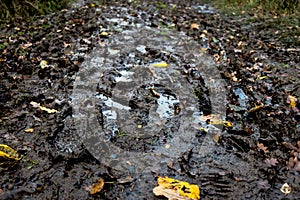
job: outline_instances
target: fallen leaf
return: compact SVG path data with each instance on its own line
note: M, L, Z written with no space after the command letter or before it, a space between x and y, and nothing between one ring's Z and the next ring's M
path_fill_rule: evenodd
M30 102L30 103L33 107L37 107L42 110L45 111L50 114L53 113L59 112L57 110L48 108L43 106L40 106L40 104L36 102L32 102L34 101Z
M289 142L282 142L283 145L287 148L291 150L293 150L298 151L297 147L296 147ZM300 151L299 150L299 152L300 152Z
M169 199L180 199L178 200L192 199L196 200L200 199L200 191L198 185L193 185L186 182L180 181L175 179L169 178L167 176L163 178L161 177L158 178L158 185L160 185L153 189L154 194L167 197Z
M269 158L271 159L267 159L264 161L269 167L273 166L275 166L279 163L278 162L276 158Z
M7 145L1 144L0 145L0 157L4 158L5 159L10 159L18 161L18 160L22 159L23 156L18 154L17 151L16 151Z
M208 115L206 115L200 116L200 120L206 122L204 121L211 120L220 120L220 115L210 114Z
M228 121L222 120L220 121L210 121L209 124L220 125L222 125L226 127L233 127L232 123Z
M43 69L47 67L49 67L47 61L45 60L41 60L40 65L41 68Z
M220 136L219 134L215 134L213 137L213 139L217 144L219 142Z
M288 94L287 103L289 103L291 108L294 112L299 112L299 111L296 106L297 105L296 101L297 103L297 98L293 96L289 95Z
M268 182L267 180L263 181L258 182L258 188L261 189L269 189L271 186Z
M34 132L34 128L27 128L29 129L25 129L24 132L29 133L30 133Z
M221 119L220 115L210 114L211 115L201 116L200 115L200 120L206 122L210 124L218 125L222 125L226 127L233 127L232 123L228 121L224 120L221 120Z
M262 102L261 104L252 108L248 110L248 113L254 112L262 108L264 105Z
M193 23L190 25L190 29L195 29L199 30L199 25L195 23Z
M101 32L100 35L103 36L108 36L108 33L104 31L105 32Z
M93 184L92 183L92 187L90 193L91 194L95 194L99 192L103 189L104 185L104 180L101 178L99 178L97 182Z
M162 68L167 67L170 65L165 62L158 62L156 63L152 63L151 66L153 67Z
M280 191L286 195L290 193L291 191L291 187L286 183L282 185L280 189Z
M54 109L50 109L42 106L39 106L40 109L47 112L48 114L49 112L49 114L58 112L58 111Z
M26 48L27 50L27 48L32 46L32 43L26 43L28 44L23 44L22 43L21 48L25 50Z
M260 150L262 150L265 154L269 152L267 149L267 147L265 147L263 143L258 143L257 146Z
M287 163L287 167L289 170L293 170L298 171L300 172L300 163L297 157L290 157L288 162Z
M39 103L31 101L30 104L31 105L34 107L39 107L41 105Z
M163 186L158 186L153 189L153 193L157 196L163 196L167 198L169 199L167 200L189 200L189 198L187 197L182 196L175 191L176 190L166 188Z

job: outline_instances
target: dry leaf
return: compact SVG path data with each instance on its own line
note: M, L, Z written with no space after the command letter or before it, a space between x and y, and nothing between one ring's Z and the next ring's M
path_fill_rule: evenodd
M92 183L92 188L90 192L90 194L95 194L99 192L103 189L104 185L104 180L101 178L99 178L97 182L93 184Z
M103 36L108 36L108 33L104 31L105 32L101 32L100 35Z
M258 143L257 146L260 150L264 151L265 154L269 152L267 149L267 147L265 147L263 143Z
M186 182L181 181L174 179L166 177L165 178L159 177L158 180L158 184L159 186L153 189L153 192L158 195L162 195L168 198L169 199L192 199L196 200L200 199L200 191L198 185L193 185ZM180 198L178 198L178 195L180 195Z
M279 163L278 162L276 158L269 158L271 159L266 159L265 162L269 167L274 166L275 166Z
M29 133L30 133L34 132L34 128L29 128L25 130L24 131L24 132Z
M293 170L298 171L300 172L300 162L299 162L297 157L290 157L288 163L287 162L287 167L289 170Z
M158 62L156 63L152 63L151 66L153 67L162 68L167 67L170 65L165 62Z
M220 120L220 115L209 114L209 115L204 116L200 116L200 120L206 122L204 121L211 120Z
M176 191L172 189L168 189L161 185L159 186L158 186L153 189L153 193L157 196L163 196L167 198L169 199L167 200L189 200L189 198L187 197L182 196Z
M271 186L268 182L267 180L263 181L258 182L258 188L261 189L269 189Z
M299 111L296 106L297 105L296 101L297 103L297 98L293 96L289 95L288 94L287 103L289 103L291 108L294 112L299 112Z
M193 23L190 25L190 29L195 29L199 30L199 25L195 23Z
M233 127L232 123L228 121L222 120L220 121L210 121L209 124L220 125L222 125L226 127Z
M220 136L219 134L215 134L213 137L213 139L217 144L219 142Z
M57 110L44 107L45 106L40 106L40 104L32 101L32 102L29 103L34 107L37 107L42 110L45 111L50 114L53 113L59 112Z
M283 145L287 148L291 150L293 150L298 151L297 147L296 147L289 142L282 142ZM299 150L299 152L300 152L300 151Z
M49 67L47 61L46 60L42 60L40 63L40 67L43 69L47 67Z
M209 114L211 115L201 116L200 115L200 120L206 122L207 120L209 124L222 125L226 127L233 127L232 123L228 121L219 119L221 118L220 115Z
M261 104L252 108L248 110L248 113L254 112L262 108L264 105L262 102Z

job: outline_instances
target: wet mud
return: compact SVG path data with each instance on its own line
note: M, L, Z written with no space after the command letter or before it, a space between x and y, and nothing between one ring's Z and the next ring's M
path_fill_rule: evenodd
M0 143L9 145L23 157L19 160L1 158L0 199L164 199L154 195L152 190L157 184L157 176L167 176L196 184L201 188L201 199L300 199L299 157L300 153L299 70L299 46L295 43L285 43L266 34L257 26L246 26L238 20L220 14L211 7L196 1L183 2L179 1L134 1L100 2L83 2L72 8L38 18L31 22L1 25L0 38ZM105 181L102 191L92 195L88 188L101 177ZM286 182L291 188L290 194L284 194L281 189ZM42 110L32 101L52 111ZM137 45L129 42L138 41Z

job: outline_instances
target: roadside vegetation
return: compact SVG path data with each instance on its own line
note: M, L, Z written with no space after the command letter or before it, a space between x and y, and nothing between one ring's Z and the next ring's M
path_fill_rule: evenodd
M283 15L290 14L299 14L300 8L300 4L298 0L214 0L215 4L220 8L226 9L231 11L237 14L242 14L246 12L250 12L258 14L267 14L280 15L285 14Z
M71 0L18 0L0 0L0 21L10 21L14 19L19 19L21 18L27 20L37 15L43 15L63 8L66 7Z
M300 46L300 29L299 25L300 17L300 4L299 0L212 0L204 0L208 3L213 3L215 7L225 14L232 17L237 19L244 26L249 27L258 31L262 31L269 36L273 36L275 40L279 41L286 45Z

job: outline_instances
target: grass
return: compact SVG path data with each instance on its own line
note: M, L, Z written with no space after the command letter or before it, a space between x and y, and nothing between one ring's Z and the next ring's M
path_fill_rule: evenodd
M212 3L218 10L227 15L232 16L241 17L244 19L241 21L242 25L249 26L258 31L263 30L271 35L278 38L278 40L288 45L300 46L300 29L299 25L300 17L300 4L299 0L209 0L211 1L205 0L203 1L207 3Z
M21 18L27 20L37 15L42 15L47 14L54 11L59 10L66 7L71 1L72 0L0 0L0 21L5 22L14 20L16 18Z
M214 2L214 3L217 7L227 11L230 11L235 14L242 14L246 12L263 14L264 15L288 15L299 14L300 10L300 5L299 0L214 0L212 1L206 1L207 3L210 2Z

